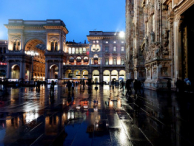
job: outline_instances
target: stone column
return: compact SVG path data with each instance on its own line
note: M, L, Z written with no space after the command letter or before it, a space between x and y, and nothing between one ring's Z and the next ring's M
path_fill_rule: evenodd
M62 64L63 63L59 62L59 66L58 70L59 68L58 75L58 79L61 79L62 78L61 74L62 76Z
M49 75L48 66L48 61L46 61L45 64L45 80L49 78L48 73Z
M181 22L181 20L180 16L178 17L177 17L175 22L174 23L174 71L175 75L174 76L175 78L180 77L182 77L182 59L181 55L182 51L180 50L182 50L181 43L182 42L181 39L181 32L179 32L179 26Z
M102 85L103 81L103 74L104 73L100 72L100 77L99 75L100 79L100 82Z
M24 73L23 68L23 63L24 62L20 61L20 80L24 79L23 78L23 71Z
M11 78L10 75L10 64L11 63L7 62L7 69L6 78Z

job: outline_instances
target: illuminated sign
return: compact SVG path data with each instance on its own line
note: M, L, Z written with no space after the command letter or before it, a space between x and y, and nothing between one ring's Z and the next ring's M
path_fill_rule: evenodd
M0 65L7 65L7 63L0 62Z

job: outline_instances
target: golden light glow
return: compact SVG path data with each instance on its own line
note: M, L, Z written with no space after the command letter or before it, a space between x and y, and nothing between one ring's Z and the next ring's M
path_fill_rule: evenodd
M125 36L125 34L122 30L119 34L119 37L124 38Z

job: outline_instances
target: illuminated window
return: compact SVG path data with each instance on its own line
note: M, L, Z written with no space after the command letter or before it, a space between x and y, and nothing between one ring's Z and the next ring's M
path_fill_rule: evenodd
M113 47L113 52L114 52L118 51L116 50L116 46Z
M76 62L81 62L81 57L78 56L76 60L78 61Z
M79 48L79 54L82 54L82 48Z
M79 49L77 47L76 49L76 54L80 53L79 52Z
M20 42L17 42L17 45L16 50L20 50Z
M74 58L72 57L70 57L69 60L70 62L74 62Z
M109 65L109 59L107 57L105 60L105 64L108 65Z
M84 62L88 62L88 57L84 57Z
M124 65L124 59L121 59L121 65Z
M86 48L83 48L83 53L86 53Z
M105 46L105 52L109 52L109 46Z
M121 50L123 53L124 51L124 47L122 45Z
M117 59L115 57L113 60L113 64L116 65L117 63Z
M72 48L72 54L75 54L75 48Z
M115 43L116 43L116 41L112 42Z
M68 53L71 54L71 49L70 47Z
M98 55L96 54L95 53L94 58L98 58Z

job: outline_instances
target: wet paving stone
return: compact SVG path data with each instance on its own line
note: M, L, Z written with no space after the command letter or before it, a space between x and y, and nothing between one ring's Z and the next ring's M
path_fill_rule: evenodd
M126 146L148 146L152 145L157 146L162 146L166 145L173 146L187 146L194 145L193 134L193 121L191 117L194 110L194 101L190 100L186 101L182 99L173 93L169 98L169 94L159 93L155 91L145 90L145 94L134 101L134 96L130 97L130 101L123 95L124 91L117 88L112 89L105 85L104 87L99 86L98 91L93 90L91 94L89 94L87 89L80 91L79 86L75 88L74 92L68 92L66 87L62 86L56 86L54 96L51 96L48 87L41 87L41 91L37 91L33 88L22 88L8 89L9 94L4 99L3 104L0 105L0 146L9 145L18 146L25 146L30 145L37 146L48 145L67 146L71 145L76 146L104 145L113 146L121 145ZM86 109L82 104L81 100L87 100L88 106ZM98 104L94 105L96 100L98 100ZM76 109L78 105L80 105L80 109Z

